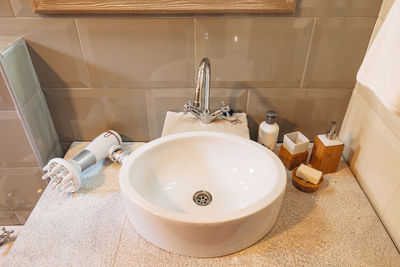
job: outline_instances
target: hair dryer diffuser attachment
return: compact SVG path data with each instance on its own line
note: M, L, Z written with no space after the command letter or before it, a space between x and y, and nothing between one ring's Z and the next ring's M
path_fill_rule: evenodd
M80 176L81 172L97 162L107 158L110 148L116 146L121 146L122 140L117 132L109 130L104 132L97 137L81 152L71 160L67 160L60 158L55 158L49 161L49 163L42 169L45 173L42 177L42 179L50 178L50 189L57 189L64 195L78 191L81 185L81 178Z

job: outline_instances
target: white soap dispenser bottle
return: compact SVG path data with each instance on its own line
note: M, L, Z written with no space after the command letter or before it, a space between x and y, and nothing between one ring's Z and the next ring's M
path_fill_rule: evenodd
M276 146L279 132L279 126L275 121L275 119L279 114L274 111L268 111L267 114L266 121L264 121L259 125L258 138L258 143L259 143L265 146L271 150L271 151L275 151Z

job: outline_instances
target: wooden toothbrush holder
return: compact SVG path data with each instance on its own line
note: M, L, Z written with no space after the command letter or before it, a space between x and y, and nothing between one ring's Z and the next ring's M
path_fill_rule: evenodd
M295 169L293 168L297 167L303 163L306 163L308 156L308 151L303 152L295 154L291 154L285 147L286 146L282 145L280 147L279 157L286 168L290 170Z

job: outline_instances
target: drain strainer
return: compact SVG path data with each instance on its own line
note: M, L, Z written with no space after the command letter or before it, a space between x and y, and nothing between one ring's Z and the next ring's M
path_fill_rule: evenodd
M193 196L193 201L198 205L202 206L206 206L211 203L212 199L212 195L207 191L203 190L199 191L197 191Z

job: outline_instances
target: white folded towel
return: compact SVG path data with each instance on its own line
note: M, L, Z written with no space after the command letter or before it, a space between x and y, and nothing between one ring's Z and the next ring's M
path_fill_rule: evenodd
M203 124L200 120L190 113L186 114L168 111L165 118L162 136L166 136L171 134L184 132L197 131L211 131L228 133L240 136L247 139L250 139L247 117L245 113L235 113L231 116L230 121L226 120L216 120L208 124Z
M363 85L367 87L374 92L378 99L380 99L385 107L393 112L400 114L400 0L395 0L383 24L370 48L367 53L357 75L357 80Z

